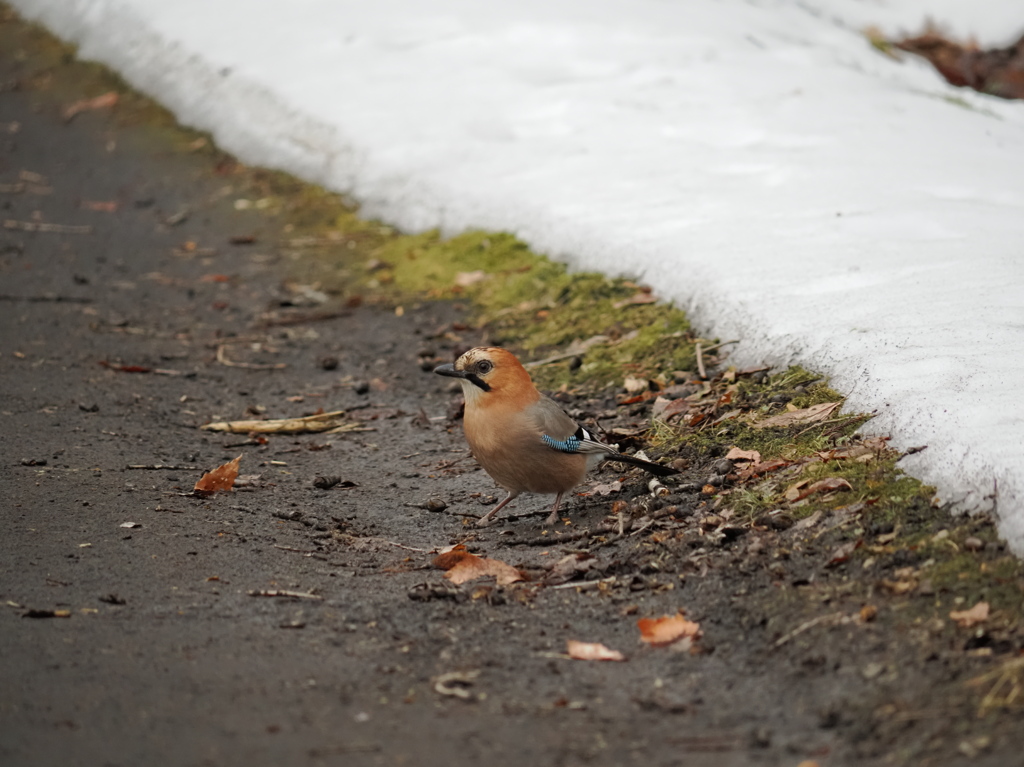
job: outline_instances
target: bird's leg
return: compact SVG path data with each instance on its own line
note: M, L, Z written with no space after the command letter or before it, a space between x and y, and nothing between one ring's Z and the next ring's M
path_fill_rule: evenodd
M502 508L512 500L517 497L518 493L514 493L510 491L507 496L484 516L477 521L476 526L481 527L485 527L493 524L492 519Z
M545 520L545 524L552 525L558 521L558 511L562 499L563 493L559 492L556 496L555 502L553 508L549 517Z

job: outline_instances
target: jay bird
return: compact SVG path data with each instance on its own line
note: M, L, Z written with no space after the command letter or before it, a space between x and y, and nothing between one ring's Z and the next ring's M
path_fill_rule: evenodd
M545 524L554 524L563 495L582 482L588 469L605 460L635 465L661 477L678 473L671 468L617 452L616 448L597 441L554 402L539 392L526 369L513 354L503 348L479 347L465 352L453 363L436 367L434 373L459 379L465 398L464 432L473 455L483 468L509 494L477 522L478 526L486 526L503 507L524 492L556 495L554 506Z

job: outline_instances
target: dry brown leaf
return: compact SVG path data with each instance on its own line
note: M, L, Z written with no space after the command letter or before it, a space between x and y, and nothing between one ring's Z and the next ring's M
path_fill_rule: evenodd
M626 659L622 653L610 649L600 643L590 643L573 640L567 640L567 651L569 656L574 659L583 660L610 661L625 661Z
M610 483L603 483L595 485L591 489L591 493L595 495L604 496L621 491L623 483L619 479Z
M962 628L969 628L986 621L989 617L990 607L987 602L982 601L978 603L970 609L963 611L951 611L950 618Z
M585 552L577 552L563 557L554 564L545 576L545 582L552 585L568 582L578 574L585 573L591 570L597 562L596 556ZM623 502L615 502L618 504Z
M836 410L841 406L842 402L829 402L819 404L806 408L779 414L751 424L755 428L760 429L772 427L785 427L813 423L825 420Z
M194 487L194 492L202 494L207 493L211 494L220 491L231 491L238 474L240 461L243 455L240 455L233 460L218 467L203 475Z
M691 403L683 398L678 398L674 400L659 396L656 399L653 406L652 417L666 422L670 421L673 417L686 413L691 407Z
M758 450L743 450L737 447L732 447L724 457L735 462L742 461L751 462L756 465L761 463L761 456Z
M835 549L826 564L829 568L846 562L855 550L862 545L862 539L845 543Z
M789 461L777 458L749 465L745 467L738 472L738 478L741 482L747 480L766 474L791 465Z
M823 479L808 485L806 480L796 483L786 490L784 497L789 501L799 501L815 493L830 492L840 490L852 490L852 485L845 479L837 477Z
M498 585L505 585L524 580L522 573L517 569L499 560L479 557L466 550L464 545L460 544L450 551L439 555L433 561L434 566L446 571L445 578L457 585L479 578L492 576L496 578Z
M84 99L74 102L64 109L62 115L65 121L69 121L74 117L81 112L111 107L117 104L119 97L116 92L112 91L90 99Z
M657 299L651 291L640 291L627 299L616 302L613 306L616 309L621 309L631 305L638 305L651 304L657 302Z
M437 568L443 570L449 570L457 564L464 558L470 556L474 556L466 548L465 544L458 544L443 551L434 558L432 565Z
M637 625L641 633L641 641L655 647L664 647L672 645L682 640L691 640L700 638L701 633L699 624L685 619L682 612L672 616L666 615L659 618L644 618L637 621Z

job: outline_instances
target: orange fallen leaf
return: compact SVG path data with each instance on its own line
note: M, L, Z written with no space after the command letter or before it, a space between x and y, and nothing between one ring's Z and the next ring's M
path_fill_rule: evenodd
M119 97L116 92L112 91L90 99L84 99L74 102L64 109L62 115L65 121L69 121L74 117L81 112L111 107L117 104Z
M464 545L460 544L450 551L439 555L433 561L434 566L446 571L445 578L457 585L479 578L491 576L495 577L498 585L505 585L524 580L522 573L517 569L499 560L479 557L467 551Z
M459 544L446 551L444 551L434 558L432 565L437 568L443 570L449 570L465 558L474 556L466 548L465 544Z
M622 653L608 648L604 645L600 643L590 643L573 640L567 640L567 652L571 658L581 660L612 661L625 661L626 659Z
M206 283L208 282L225 283L231 281L231 277L223 274L207 274L201 277L200 282Z
M963 611L951 611L950 618L954 621L962 628L969 628L977 624L985 622L989 617L990 607L987 602L982 601L978 603L970 609Z
M659 618L644 618L637 621L637 625L641 633L641 641L655 647L667 647L683 640L700 638L701 634L699 623L686 620L681 612L673 616L666 615Z
M240 455L233 460L218 467L203 475L194 487L194 492L201 494L210 494L220 491L231 491L238 475L240 461L243 455Z
M785 427L813 423L827 419L832 413L840 407L841 402L829 402L818 404L807 408L795 410L779 414L751 424L755 428L760 429L772 427Z
M734 461L744 461L751 462L756 465L761 463L761 456L758 450L743 450L737 447L732 447L724 458Z

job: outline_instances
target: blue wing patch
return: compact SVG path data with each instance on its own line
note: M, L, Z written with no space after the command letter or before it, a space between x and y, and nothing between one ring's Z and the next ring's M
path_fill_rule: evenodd
M545 445L561 452L573 454L578 453L581 441L579 437L575 434L563 440L557 440L545 434L541 438Z

